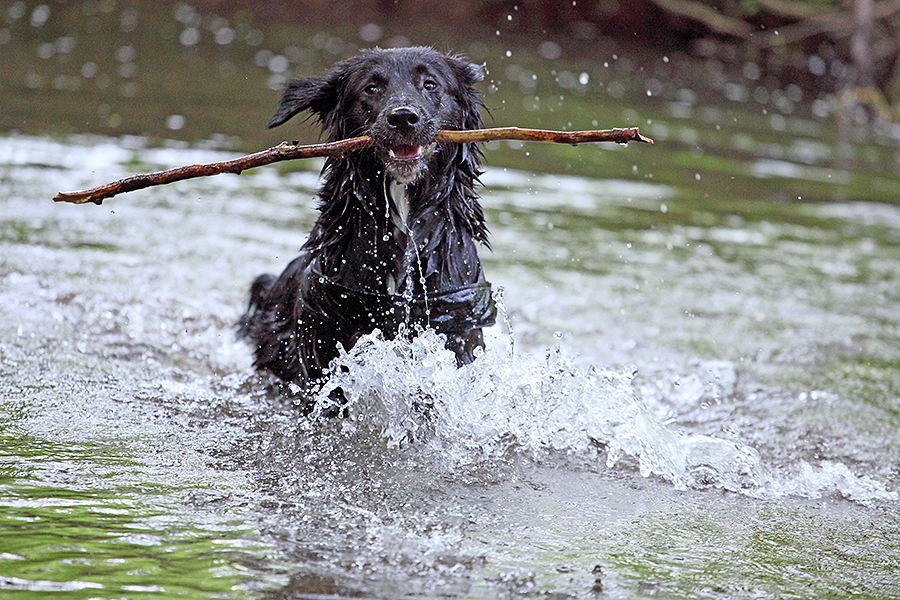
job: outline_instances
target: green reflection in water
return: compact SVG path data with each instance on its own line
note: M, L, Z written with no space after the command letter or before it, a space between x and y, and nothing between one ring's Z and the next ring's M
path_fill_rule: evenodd
M888 533L875 540L868 534L873 528L900 533L896 518L840 507L794 507L765 503L759 507L733 507L743 518L738 520L718 508L681 515L676 519L667 514L624 528L603 560L616 573L615 582L621 588L636 590L642 595L664 598L770 598L797 597L820 598L897 598L896 582L890 574L900 568L900 561Z
M98 444L54 443L17 435L8 428L0 442L0 590L15 591L14 598L46 598L50 594L65 598L176 597L208 597L225 598L248 597L242 582L243 565L259 550L255 532L240 518L217 514L213 502L208 523L196 523L196 505L208 502L202 490L137 480L128 483L125 473L141 471L141 463L129 457L128 449Z

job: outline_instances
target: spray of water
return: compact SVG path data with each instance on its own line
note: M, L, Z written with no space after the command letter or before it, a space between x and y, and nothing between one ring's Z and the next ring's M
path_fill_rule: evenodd
M458 369L453 353L444 348L444 339L432 330L402 332L396 339L387 340L378 332L362 337L350 351L342 351L331 367L332 375L318 395L313 416L335 413L331 391L339 386L345 394L345 430L370 432L396 447L413 442L432 446L451 466L498 459L515 452L539 459L562 455L591 460L605 460L606 467L637 468L643 476L660 476L679 489L715 487L761 498L796 496L811 498L835 495L863 503L896 499L896 494L865 477L856 477L844 464L824 464L819 469L803 463L798 474L777 476L761 462L756 450L737 441L676 432L654 418L632 384L632 374L603 368L578 369L556 349L541 357L515 352L511 332L505 350L487 349L471 364Z

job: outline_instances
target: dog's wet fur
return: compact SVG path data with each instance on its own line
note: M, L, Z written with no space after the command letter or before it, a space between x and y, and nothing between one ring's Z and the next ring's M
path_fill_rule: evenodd
M476 348L483 347L482 328L495 322L496 312L477 252L478 244L488 246L488 233L479 199L473 188L478 180L481 152L475 144L434 143L438 129L481 129L479 93L474 86L481 78L480 68L459 57L442 54L427 47L367 50L340 63L323 76L296 79L287 85L269 127L275 127L306 110L320 122L329 142L367 134L375 141L371 147L326 161L320 193L319 216L299 256L291 262L280 276L260 275L251 286L249 308L239 323L239 332L254 348L255 366L313 392L340 346L349 350L360 336L379 328L387 337L429 326L446 336L446 346L455 353L459 366L473 361Z

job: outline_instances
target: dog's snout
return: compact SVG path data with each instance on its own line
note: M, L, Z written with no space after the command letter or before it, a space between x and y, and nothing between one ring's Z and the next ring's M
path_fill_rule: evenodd
M401 128L414 126L421 120L421 116L418 111L411 107L405 106L391 109L387 117L387 121L390 126L394 128Z

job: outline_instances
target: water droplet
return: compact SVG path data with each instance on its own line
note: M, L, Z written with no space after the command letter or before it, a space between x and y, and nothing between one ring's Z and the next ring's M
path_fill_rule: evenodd
M64 36L57 39L54 44L57 53L66 54L70 53L74 49L76 45L76 38L69 36Z
M89 79L93 77L99 72L99 68L96 62L91 61L86 63L82 66L81 73L83 78Z
M44 43L39 46L37 52L38 57L44 60L51 59L55 51L55 45L51 43Z
M119 65L117 69L117 75L121 78L126 79L132 77L136 71L136 67L135 63L131 62L127 62Z
M214 36L214 40L217 45L223 45L223 46L231 44L235 38L235 34L234 30L229 27L222 27L216 31Z
M255 55L253 61L256 66L262 67L266 67L271 59L274 55L270 50L264 49L258 51Z
M45 4L41 4L34 9L31 16L31 25L36 28L42 27L47 21L50 15L50 7Z
M548 60L556 60L562 56L562 49L557 43L548 40L540 43L538 47L538 53L544 58Z
M274 55L268 60L267 66L270 72L275 73L281 73L285 72L288 68L289 64L288 60L285 56L279 55Z
M197 24L199 21L199 16L191 5L186 3L179 3L176 7L174 16L177 21L183 24Z
M169 116L166 120L166 127L170 130L176 131L183 129L186 123L186 118L182 115L174 114Z
M820 56L816 55L812 56L808 59L808 68L811 73L816 76L821 76L825 74L827 69L827 64Z
M360 39L368 43L373 43L379 40L383 35L383 29L378 25L374 23L369 23L362 26L359 31L359 35Z
M200 33L198 29L193 27L190 27L183 30L180 35L179 40L182 45L190 47L195 45L199 42L200 38Z
M12 4L9 8L7 14L7 22L15 21L23 17L27 8L24 2L19 1Z
M138 12L133 8L126 8L119 17L120 29L123 33L131 33L137 28L138 22Z

